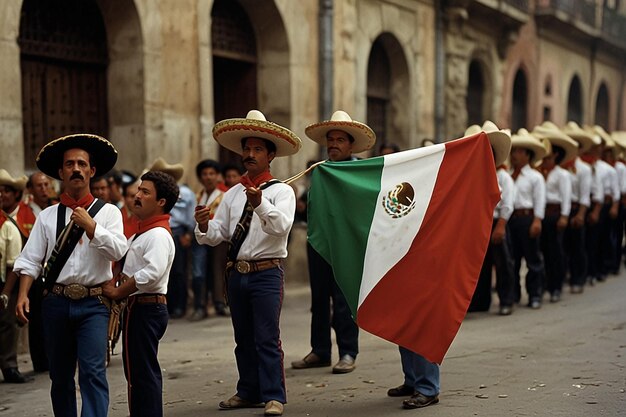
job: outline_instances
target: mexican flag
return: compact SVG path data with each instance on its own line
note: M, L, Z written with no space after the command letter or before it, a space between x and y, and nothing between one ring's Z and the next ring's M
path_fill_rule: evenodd
M441 144L363 160L323 163L314 170L308 201L309 243L332 267L337 281L347 299L357 323L362 329L420 354L432 362L441 363L461 324L473 295L490 237L493 211L500 198L493 156L488 138L483 132L473 136Z

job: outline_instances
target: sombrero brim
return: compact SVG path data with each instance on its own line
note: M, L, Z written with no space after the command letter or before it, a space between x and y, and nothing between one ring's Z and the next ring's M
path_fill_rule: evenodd
M534 152L534 156L529 163L534 166L538 163L541 162L546 155L547 151L543 145L536 139L532 138L520 137L514 137L514 135L511 139L511 148L518 147L528 149Z
M626 149L626 131L616 131L612 133L612 138L616 144L617 143L620 147Z
M345 131L355 139L352 147L352 153L358 153L370 149L374 146L376 140L376 136L373 130L368 126L362 123L354 121L331 121L329 120L309 125L305 130L306 135L312 140L325 147L327 146L327 140L326 136L329 131L334 130L338 130Z
M289 130L279 125L272 122L259 120L240 118L228 119L216 123L213 129L213 135L216 141L222 146L236 153L241 155L243 151L241 141L243 138L254 137L265 139L273 142L276 146L276 157L288 156L297 153L301 147L302 142L299 137Z
M560 163L566 163L576 158L578 151L578 146L567 138L548 137L547 140L549 140L552 146L559 146L565 150L565 155L563 161Z
M489 139L490 143L494 150L495 158L495 162L496 166L498 166L505 162L508 157L510 153L511 145L511 140L510 136L505 133L501 131L494 131L492 132L486 133Z
M99 136L91 134L75 134L62 137L54 140L45 145L40 151L36 159L36 164L39 170L51 177L60 180L59 171L63 161L63 155L65 151L76 148L86 150L90 155L90 165L96 168L96 174L105 174L115 166L118 155L116 150L112 144L107 140Z

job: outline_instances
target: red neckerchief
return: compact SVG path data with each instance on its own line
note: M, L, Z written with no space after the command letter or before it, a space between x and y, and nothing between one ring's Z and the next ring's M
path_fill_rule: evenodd
M576 158L573 159L565 163L561 164L562 168L568 170L573 173L576 173L576 165L575 167Z
M0 229L4 223L8 220L8 214L7 214L2 210L0 213Z
M95 199L93 195L89 193L83 197L78 201L69 196L66 192L61 195L60 202L61 204L74 210L79 207L87 208Z
M515 181L520 174L523 167L521 168L514 168L514 170L512 174L511 175L514 180Z
M258 188L262 184L269 181L274 178L268 169L255 177L251 178L246 174L241 177L241 184L248 188L249 187L253 187Z
M219 182L216 187L218 189L223 192L224 192L228 191L229 187L224 183L223 182Z
M138 227L137 234L143 233L153 228L158 227L164 227L171 235L171 230L169 224L170 214L165 214L161 215L156 215L149 218L145 220L140 220L138 223Z
M552 166L554 167L546 168L546 167L542 165L539 170L546 180L550 172L554 169L556 165Z
M593 165L597 159L596 157L589 155L582 155L580 158L585 162L591 165Z
M501 169L505 169L503 170L508 171L508 168L506 164L502 164L497 167L496 168L497 170Z

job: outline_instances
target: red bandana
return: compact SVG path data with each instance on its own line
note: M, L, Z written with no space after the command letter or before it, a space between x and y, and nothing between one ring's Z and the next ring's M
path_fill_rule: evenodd
M95 199L93 195L89 193L83 197L78 201L69 196L67 193L63 193L60 199L60 203L73 210L79 207L88 208Z
M246 174L241 177L241 184L247 187L253 187L258 188L262 184L269 181L274 178L268 169L252 179Z
M139 221L137 234L140 234L149 230L156 227L164 227L171 235L171 230L169 224L170 214L159 215L153 216L145 220Z
M3 211L1 211L0 214L0 228L8 219L8 214L7 214Z
M594 156L588 155L582 155L581 158L583 161L591 165L593 165L598 158Z

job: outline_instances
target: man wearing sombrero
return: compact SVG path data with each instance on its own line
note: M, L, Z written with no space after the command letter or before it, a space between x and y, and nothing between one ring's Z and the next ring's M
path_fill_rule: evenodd
M44 337L49 360L51 387L51 397L54 414L58 416L77 416L75 376L77 363L83 416L107 416L109 396L106 374L107 331L109 318L108 299L103 297L101 285L112 278L111 262L119 260L127 250L127 242L124 236L121 213L115 206L95 200L89 191L89 180L98 172L108 172L116 163L117 153L112 144L104 138L89 134L75 134L56 139L43 147L36 160L38 168L44 173L63 182L65 192L61 196L61 203L47 208L40 213L26 245L14 266L14 271L21 276L16 312L21 321L28 323L29 309L28 291L36 278L45 273L45 288L42 313L45 324ZM57 236L61 236L61 244L55 247Z
M516 134L512 135L511 163L513 168L512 176L515 184L515 197L514 210L509 222L514 260L515 298L518 303L521 297L520 276L521 258L525 258L528 269L526 280L526 288L528 295L528 306L534 309L540 308L543 288L544 270L543 260L540 253L540 238L542 222L545 211L545 182L543 176L531 166L537 165L546 154L546 149L539 140L534 137L525 129L520 129Z
M340 359L331 371L340 374L352 372L355 368L355 362L358 352L358 328L352 317L347 301L335 280L331 266L307 242L307 250L311 291L311 352L301 360L292 362L292 368L297 369L331 366L331 326L335 330ZM345 111L336 111L329 120L309 125L305 131L307 136L327 149L329 160L335 162L351 160L353 153L358 153L372 148L376 139L374 132L367 125L353 120Z
M239 118L220 121L213 127L213 137L224 147L241 155L246 172L240 183L227 190L213 217L211 207L199 207L195 216L197 224L195 232L198 243L215 246L225 241L229 242L227 261L226 284L236 345L235 353L239 375L236 394L219 404L219 409L229 409L265 406L265 415L282 415L286 397L283 355L280 338L279 320L282 303L284 277L282 264L287 255L287 239L293 223L296 201L292 187L273 178L270 172L270 163L274 158L295 154L301 147L301 140L290 130L269 121L257 110L251 110L245 119Z

